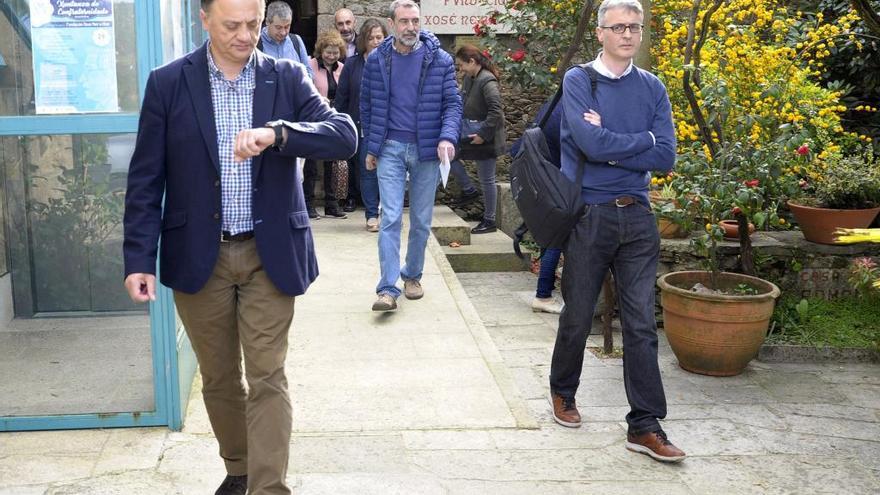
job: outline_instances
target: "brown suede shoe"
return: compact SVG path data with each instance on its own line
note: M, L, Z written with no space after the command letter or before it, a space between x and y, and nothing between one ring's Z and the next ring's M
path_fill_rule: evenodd
M574 397L564 397L558 394L551 394L552 411L554 420L561 425L572 428L576 428L581 426L581 417L576 406L576 402Z
M627 436L626 448L631 451L645 454L659 461L672 463L682 461L687 455L668 440L666 434L661 430L646 433L637 436L630 433Z

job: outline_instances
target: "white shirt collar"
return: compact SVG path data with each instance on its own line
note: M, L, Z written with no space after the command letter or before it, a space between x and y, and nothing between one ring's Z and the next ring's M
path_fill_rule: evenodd
M619 79L629 74L633 69L634 65L632 59L624 72L619 76L616 75L609 70L602 60L602 52L600 51L593 63L593 68L601 75L610 79Z

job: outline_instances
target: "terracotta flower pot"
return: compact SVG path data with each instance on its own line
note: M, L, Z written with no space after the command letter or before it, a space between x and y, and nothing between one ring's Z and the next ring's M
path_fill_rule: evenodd
M665 218L657 218L658 230L661 238L682 238L687 237L688 233L679 225Z
M724 238L728 239L737 240L739 239L739 226L737 220L722 220L718 223L724 231ZM748 225L748 230L750 235L755 232L755 228L754 224L750 222Z
M834 237L834 231L838 228L867 228L880 211L880 207L867 209L841 209L819 208L801 205L789 200L788 205L801 229L806 240L817 243L828 244L836 244Z
M764 341L776 299L780 294L779 288L772 283L750 276L723 272L718 275L721 288L731 289L743 283L758 290L757 295L730 295L696 292L690 290L697 282L709 287L710 273L705 271L671 272L660 277L657 283L661 292L665 334L682 368L695 373L717 376L730 376L739 374L756 355Z

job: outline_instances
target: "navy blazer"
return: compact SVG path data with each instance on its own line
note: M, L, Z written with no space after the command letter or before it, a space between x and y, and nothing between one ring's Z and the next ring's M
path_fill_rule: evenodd
M361 129L360 120L360 97L361 83L365 61L363 55L355 55L345 60L342 71L340 75L336 97L333 104L335 109L340 112L345 113L351 116L358 129Z
M160 264L161 283L173 289L188 293L198 292L209 279L218 257L221 231L221 209L220 165L207 62L207 43L192 52L151 72L146 87L135 148L130 165L124 215L124 250L125 273L156 273L157 247L161 235ZM292 122L285 147L279 151L268 149L252 159L252 213L258 253L269 278L281 292L293 296L302 294L319 273L300 180L297 173L294 156L322 160L346 159L355 153L357 144L356 130L350 118L330 108L319 95L302 65L274 59L257 50L253 112L253 127L259 127L272 120L282 119Z

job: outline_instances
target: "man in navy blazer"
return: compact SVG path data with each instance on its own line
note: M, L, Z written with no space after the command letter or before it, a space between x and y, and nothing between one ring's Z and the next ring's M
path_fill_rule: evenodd
M174 290L175 303L198 359L203 380L203 396L228 474L216 494L290 494L286 479L291 425L291 408L284 368L295 296L302 294L319 273L295 156L323 160L346 159L356 151L357 136L353 121L324 104L301 63L271 59L255 49L265 6L264 0L202 0L200 18L211 40L191 53L151 72L147 82L136 144L129 171L124 224L125 286L133 301L155 300L155 274L158 242L162 283ZM247 388L242 381L242 354Z

